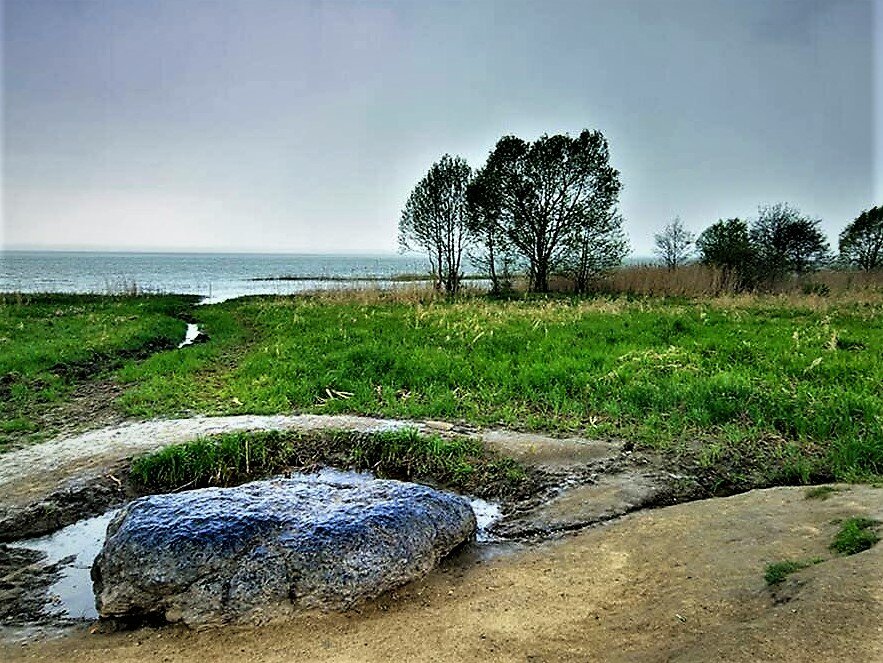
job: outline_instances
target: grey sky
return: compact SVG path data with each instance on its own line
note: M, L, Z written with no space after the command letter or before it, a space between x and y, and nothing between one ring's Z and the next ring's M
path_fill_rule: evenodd
M10 0L4 3L3 246L250 251L394 251L399 210L413 185L442 153L461 154L478 167L500 135L512 133L525 137L590 128L603 130L624 183L621 205L635 254L649 254L653 233L676 213L696 232L720 217L754 215L758 204L788 201L822 220L831 238L862 209L883 201L880 161L881 68L882 9L870 0L652 0L542 2L347 2L147 0L78 1Z

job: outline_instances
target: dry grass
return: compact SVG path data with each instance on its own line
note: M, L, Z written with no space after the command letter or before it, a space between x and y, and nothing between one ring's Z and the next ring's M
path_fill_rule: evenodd
M557 311L562 306L571 309L575 306L583 311L616 313L622 310L621 296L648 298L697 298L717 307L743 308L747 306L798 306L819 311L827 310L833 302L840 304L875 304L883 301L883 272L868 273L864 272L825 270L799 278L793 278L750 292L740 291L737 280L717 267L693 264L674 270L652 265L622 267L598 282L593 298L581 300L578 304L559 298L572 292L572 284L564 277L554 277L550 282L553 292L549 299L549 306ZM426 283L400 283L391 288L370 283L358 288L322 290L309 295L317 301L327 303L346 303L367 305L384 304L404 304L427 305L446 301L446 297ZM473 306L487 291L476 284L465 285L459 299ZM522 280L516 286L516 298L524 294L526 283ZM504 303L495 302L493 307L509 309ZM534 313L538 296L532 296Z
M669 270L660 266L646 265L620 268L599 282L598 291L609 294L656 297L715 297L739 295L738 281L719 268L697 264L693 264L674 270ZM827 297L832 296L858 302L870 299L877 301L883 293L883 272L863 272L825 270L799 278L791 278L764 287L761 292L766 295L809 296ZM566 290L566 284L561 283L562 290Z
M602 292L646 296L670 296L705 297L736 292L738 283L718 268L696 264L687 266L674 270L669 270L664 267L647 265L628 267L617 270L601 281L599 288Z
M386 304L417 304L444 301L446 297L426 282L403 282L390 287L383 287L378 284L366 284L354 288L324 289L302 294L317 302L332 304L337 303L349 303L365 305ZM468 298L475 290L463 287L463 296ZM291 300L289 296L279 296L280 301Z

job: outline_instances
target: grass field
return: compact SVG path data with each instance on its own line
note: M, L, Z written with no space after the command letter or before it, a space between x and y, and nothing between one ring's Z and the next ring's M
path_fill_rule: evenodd
M181 296L141 296L137 297L58 295L0 295L0 446L22 434L41 434L40 418L47 408L65 399L77 384L93 378L118 366L126 360L133 360L161 350L175 347L183 337L186 324L175 316L189 309L194 299Z
M857 297L781 296L692 299L532 299L499 302L474 297L457 303L374 293L293 298L252 298L192 309L211 342L126 363L114 377L127 387L118 404L127 414L139 417L201 413L347 412L409 418L437 418L526 429L626 437L654 447L689 450L709 470L721 464L767 474L767 482L807 481L821 478L867 479L883 475L883 298L868 294Z

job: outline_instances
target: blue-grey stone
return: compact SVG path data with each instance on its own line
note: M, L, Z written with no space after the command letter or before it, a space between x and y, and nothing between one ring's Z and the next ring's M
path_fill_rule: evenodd
M255 482L234 488L212 488L142 498L132 502L110 523L106 541L92 568L97 610L103 618L159 615L170 621L193 625L234 622L267 622L308 610L341 610L424 575L448 552L475 534L476 520L468 502L461 497L414 484L381 480L352 483L319 482L306 477Z

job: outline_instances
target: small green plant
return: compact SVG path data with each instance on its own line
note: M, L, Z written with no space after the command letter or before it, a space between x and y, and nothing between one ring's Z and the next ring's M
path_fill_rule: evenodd
M814 565L823 561L821 558L815 558L811 560L801 561L790 561L788 560L769 564L766 568L764 578L768 586L774 586L780 584L791 574Z
M852 555L873 547L881 539L873 529L879 522L874 520L862 517L853 517L842 522L840 529L830 547L834 551L842 555Z
M832 496L832 495L841 491L841 489L833 486L823 485L821 486L816 486L808 489L805 493L805 499L826 500Z

